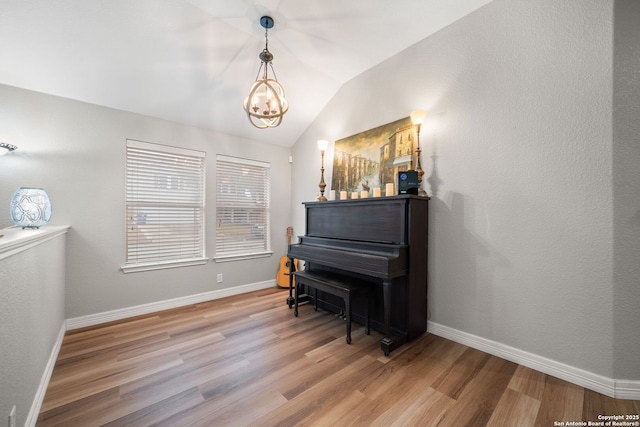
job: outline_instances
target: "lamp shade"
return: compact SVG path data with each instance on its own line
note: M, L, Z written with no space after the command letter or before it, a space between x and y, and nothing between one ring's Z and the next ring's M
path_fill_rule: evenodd
M48 223L51 216L51 204L48 195L43 189L37 188L20 187L16 191L13 196L10 203L10 216L15 225L23 228L38 228Z
M426 117L426 111L424 110L413 110L410 115L412 123L415 125L419 125L423 123Z

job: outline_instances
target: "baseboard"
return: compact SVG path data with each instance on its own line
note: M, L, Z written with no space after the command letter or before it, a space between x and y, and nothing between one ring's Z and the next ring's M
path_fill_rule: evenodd
M277 286L274 279L240 286L227 288L193 295L167 300L119 309L90 315L67 319L66 324L66 329L71 330L86 327L160 311L222 298Z
M547 358L531 353L497 342L429 321L427 328L428 332L459 343L482 351L572 383L614 398L636 400L640 399L640 381L634 380L616 380L599 375Z
M616 380L615 391L615 397L620 399L635 400L640 400L640 380Z
M25 423L25 427L31 427L35 426L39 415L49 382L63 341L66 329L65 322L63 323L60 330L42 376L37 390Z

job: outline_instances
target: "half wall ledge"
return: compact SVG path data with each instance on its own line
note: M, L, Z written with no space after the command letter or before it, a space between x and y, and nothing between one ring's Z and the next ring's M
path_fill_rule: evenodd
M0 229L0 235L4 235L0 239L0 259L6 258L21 252L63 234L67 233L70 227L69 225L64 225L54 226L48 225L35 229L23 229L19 227L11 227Z

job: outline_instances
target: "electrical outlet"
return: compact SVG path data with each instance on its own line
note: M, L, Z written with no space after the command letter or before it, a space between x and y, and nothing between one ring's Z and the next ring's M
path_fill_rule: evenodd
M224 274L220 273L218 274L217 275L217 283L222 283L223 281L223 275Z
M16 408L15 404L12 408L8 418L8 427L16 427Z

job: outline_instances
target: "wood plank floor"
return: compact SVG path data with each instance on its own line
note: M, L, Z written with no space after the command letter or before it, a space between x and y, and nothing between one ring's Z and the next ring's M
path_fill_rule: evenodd
M352 345L345 344L345 322L330 313L313 310L310 305L301 306L300 316L296 319L285 303L287 291L274 288L69 332L65 336L38 420L38 426L293 426L552 426L571 421L597 422L599 415L636 415L640 413L640 401L616 400L428 333L384 357L379 347L380 334L365 335L362 325L354 324Z

